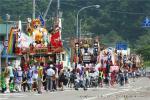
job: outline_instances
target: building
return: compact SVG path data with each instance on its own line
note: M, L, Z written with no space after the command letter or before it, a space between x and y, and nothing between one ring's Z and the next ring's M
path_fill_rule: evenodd
M0 24L0 50L1 48L0 52L1 50L0 57L1 58L0 61L1 59L0 64L0 68L5 66L6 64L6 55L7 57L6 52L6 46L3 45L5 45L4 41L6 41L6 38L7 34L6 34L8 31L8 35L12 26L12 24ZM12 55L8 55L9 62L10 61L12 61L17 58L16 56Z
M71 58L71 49L66 47L65 46L63 52L60 53L60 62L63 63L63 67L66 68L71 68L71 60L70 62Z

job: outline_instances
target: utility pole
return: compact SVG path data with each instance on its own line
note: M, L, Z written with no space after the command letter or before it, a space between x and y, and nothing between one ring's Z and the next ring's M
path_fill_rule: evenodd
M81 24L83 19L80 19L80 27L79 25L80 29L79 34L80 34L80 38L82 38L81 35L82 28Z
M57 18L61 17L59 16L60 6L60 0L57 0Z
M62 20L61 22L62 12L60 12L60 0L57 0L57 13L56 17L57 21L56 19L58 25L60 29L59 32L60 30L60 40L61 38L61 32L62 28L61 30L62 26Z
M43 17L45 21L45 19L46 17L49 9L52 2L52 0L50 0L46 10Z
M34 20L35 18L35 0L33 0L33 15L32 16Z

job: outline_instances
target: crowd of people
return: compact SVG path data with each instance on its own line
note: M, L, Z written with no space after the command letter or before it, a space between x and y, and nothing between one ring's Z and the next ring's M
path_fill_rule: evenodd
M120 86L124 86L122 85L129 83L128 78L130 74L133 78L133 80L136 76L136 75L135 71L131 73L128 72L128 70L123 70L115 71L107 73L103 68L98 68L98 70L96 70L93 66L92 68L88 68L83 66L81 68L67 69L63 69L59 70L54 64L49 64L46 66L42 63L38 64L36 64L30 65L30 67L26 71L21 69L21 67L15 68L9 64L10 65L6 68L5 69L2 74L3 78L2 79L2 91L3 93L14 92L32 92L37 91L38 93L42 93L43 90L52 92L55 91L59 90L63 91L65 86L69 88L73 88L77 91L80 87L87 91L88 88L95 87L99 87L110 86L114 87L116 84L120 84Z
M118 54L117 57L117 61L111 54L103 52L103 55L100 55L100 59L97 60L97 63L99 60L100 64L91 64L93 63L87 64L79 64L71 68L62 68L58 67L53 63L48 63L46 64L42 62L37 62L29 65L26 70L19 66L15 67L12 63L9 63L7 67L2 72L1 84L2 90L3 93L14 92L34 92L42 93L43 90L52 92L60 90L62 91L64 90L64 86L69 88L73 88L76 90L80 89L78 88L84 88L82 89L87 90L88 88L109 86L114 87L118 85L122 86L129 83L129 77L133 77L133 82L136 76L138 76L139 69L132 69L135 67L135 63L133 62L131 58L130 58L125 55ZM113 61L117 62L116 63L115 66L119 66L118 69L112 70L110 66L114 66Z
M61 86L61 90L63 90L63 86L62 82L64 82L65 78L64 74L64 70L58 70L52 63L45 66L43 62L40 63L34 63L33 65L29 65L28 69L24 70L19 66L17 67L12 66L12 65L10 62L8 65L2 73L2 92L19 92L24 91L24 92L28 90L29 91L38 91L38 93L42 93L42 88L44 85L44 89L47 91L53 91L57 90L58 83L60 88Z

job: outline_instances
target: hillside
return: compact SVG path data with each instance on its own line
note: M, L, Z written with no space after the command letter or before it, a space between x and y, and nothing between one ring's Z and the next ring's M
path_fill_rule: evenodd
M85 6L93 5L97 4L101 6L99 9L93 8L89 8L81 12L79 17L82 19L81 26L82 34L90 33L94 33L94 35L98 35L102 37L103 41L103 42L108 43L114 43L114 42L123 40L128 42L134 46L134 43L138 40L140 36L147 34L148 34L148 29L142 28L141 25L143 21L146 16L149 16L150 6L150 1L148 0L60 0L61 8L62 13L63 11L63 37L70 36L75 36L76 30L76 22L75 24L77 11L81 8ZM5 16L7 13L11 15L11 20L18 20L19 18L24 21L25 21L27 17L32 17L32 0L0 0L0 16L4 22L6 20ZM49 0L36 0L36 16L37 16L44 13L47 7ZM57 3L57 0L53 0L49 11L47 17L47 19L51 20L54 12L55 12ZM48 24L47 27L50 27L50 24Z

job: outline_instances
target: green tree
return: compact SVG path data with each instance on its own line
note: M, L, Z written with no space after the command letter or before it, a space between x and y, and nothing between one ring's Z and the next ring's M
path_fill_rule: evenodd
M145 34L139 37L139 38L136 42L135 48L136 46L137 50L138 48L142 48L147 46L150 45L150 32L147 34Z
M111 32L110 31L114 30L116 34L124 40L129 40L130 44L134 45L135 41L141 36L145 34L148 34L148 31L141 27L142 21L144 20L145 16L149 16L150 15L149 10L150 12L150 0L60 0L60 9L63 13L63 28L62 32L64 37L70 37L75 36L76 28L76 15L78 10L85 6L93 5L98 4L102 6L98 9L93 8L89 8L85 10L80 13L80 18L83 18L83 24L82 22L83 27L83 31L92 32L90 33L95 33L95 35L99 35L104 34L104 36ZM1 15L3 20L6 20L6 15L7 13L11 15L11 20L18 20L20 15L20 17L21 21L26 21L27 16L28 17L32 18L32 0L0 0L0 17ZM36 0L36 16L37 16L44 13L47 7L49 0ZM47 16L47 19L53 17L53 14L56 10L57 4L57 0L53 0ZM48 23L46 27L50 27L52 23Z
M136 51L137 53L142 55L145 61L146 59L146 61L150 60L150 32L147 34L143 34L145 35L140 36L136 43L136 45L135 48L136 46Z
M111 30L110 32L102 37L102 43L107 44L105 45L109 45L112 46L110 45L114 46L114 44L118 43L116 42L124 41L121 36L119 36L117 32L115 30Z
M137 51L137 53L142 55L145 61L150 61L150 46L148 45L146 46L145 46L141 48L137 49L136 53Z

